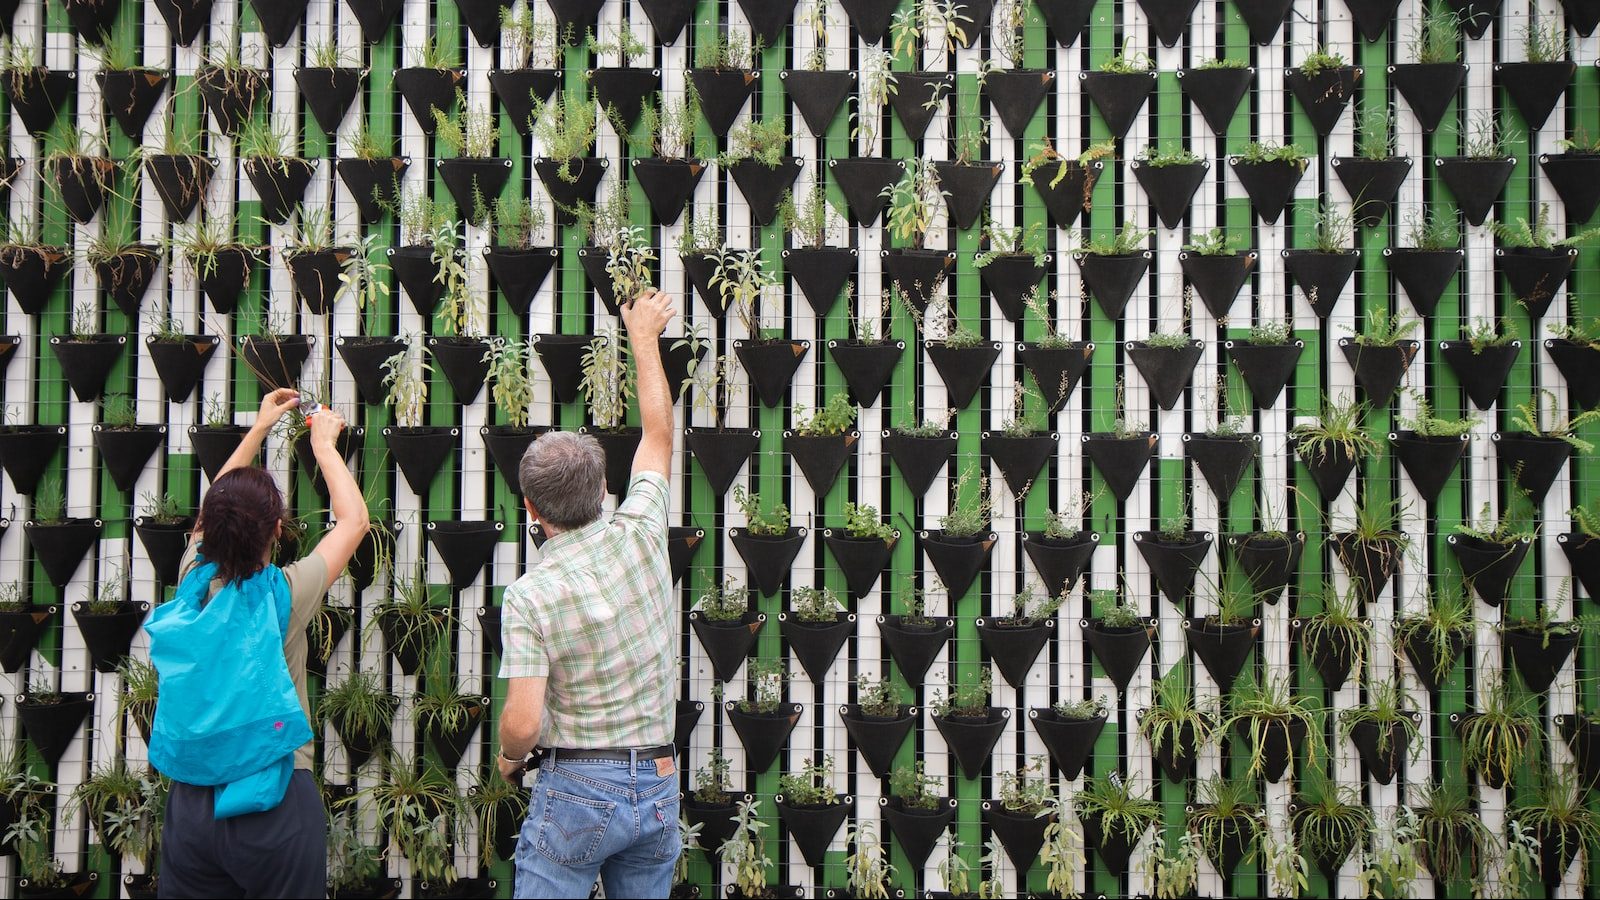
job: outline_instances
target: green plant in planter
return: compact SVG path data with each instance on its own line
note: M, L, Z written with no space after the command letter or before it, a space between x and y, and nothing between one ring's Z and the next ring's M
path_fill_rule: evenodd
M1264 748L1269 729L1278 728L1287 737L1291 723L1298 722L1306 729L1305 751L1313 766L1317 766L1322 750L1321 722L1326 712L1313 697L1295 694L1288 678L1281 676L1258 679L1254 670L1248 670L1228 696L1228 717L1219 729L1225 731L1241 724L1245 726L1249 737L1250 753L1249 775L1257 775L1265 770ZM1295 762L1294 743L1290 741L1289 761L1291 770Z
M545 207L537 205L524 198L497 197L493 205L491 217L495 246L513 249L531 249L536 235L543 232L547 221Z
M786 673L781 663L773 659L753 659L747 665L747 677L751 692L750 696L737 702L739 712L756 715L772 715L777 713L781 706Z
M1096 821L1105 837L1119 835L1130 844L1136 843L1148 830L1159 825L1161 820L1161 806L1154 800L1137 796L1134 792L1133 779L1113 772L1108 774L1089 777L1073 799L1073 808L1078 819L1083 822Z
M855 422L858 412L857 408L851 403L846 392L840 391L831 395L823 406L809 413L803 406L797 404L795 410L796 421L793 430L796 435L805 436L829 436L845 434Z
M483 361L489 364L485 379L490 388L493 401L512 428L523 428L527 426L533 399L533 373L536 354L533 343L529 341L509 341L502 337L492 338Z
M1044 266L1047 256L1042 224L1037 222L1025 227L1021 226L1009 228L989 222L983 227L983 236L988 248L974 258L974 267L981 269L993 263L999 257L1025 255L1032 257L1036 266Z
M1595 444L1577 436L1577 430L1593 422L1600 421L1600 408L1587 410L1575 416L1568 416L1562 410L1553 392L1541 387L1537 395L1547 401L1549 411L1546 415L1544 408L1537 399L1515 406L1519 413L1511 417L1511 421L1529 436L1564 440L1578 453L1587 454L1594 452Z
M1321 463L1329 459L1336 450L1356 461L1377 455L1382 450L1376 438L1364 427L1363 419L1368 407L1364 401L1354 401L1344 398L1336 402L1325 397L1317 421L1313 423L1298 423L1290 429L1290 436L1302 457Z
M1527 695L1514 696L1502 677L1485 678L1478 693L1479 706L1476 715L1464 716L1459 728L1463 749L1463 764L1495 781L1506 780L1531 753L1537 754L1537 746L1530 742L1538 727L1535 711L1537 698Z
M840 218L821 182L817 182L808 190L797 196L791 191L786 191L779 207L779 217L793 237L793 246L800 248L820 248L825 247L829 230L839 223Z
M20 804L15 817L0 839L11 846L17 857L17 873L29 881L32 888L45 889L65 886L67 880L60 863L51 851L53 809L44 802L45 793L41 790L30 790L22 794L24 801Z
M905 161L905 172L899 180L883 189L882 196L888 200L887 222L890 234L898 241L915 249L923 249L927 235L933 224L935 212L942 197L938 175L931 161L923 157Z
M422 347L419 359L412 365L409 351L400 351L381 363L385 374L382 383L388 388L384 403L392 409L396 426L401 427L421 427L425 422L430 381L427 374L433 370L426 360L427 351Z
M1373 635L1372 624L1360 615L1361 598L1353 586L1341 593L1331 581L1326 581L1318 593L1322 611L1302 621L1301 639L1306 646L1323 645L1343 648L1342 655L1352 661L1351 677L1359 679L1362 666L1368 657Z
M693 796L697 803L713 806L726 806L732 803L730 763L721 753L719 748L713 748L707 759L706 765L696 771Z
M1436 782L1428 780L1417 786L1414 796L1417 801L1408 809L1417 822L1418 838L1418 855L1436 878L1444 879L1452 877L1466 864L1469 873L1477 874L1481 858L1486 858L1494 839L1471 800L1464 784L1458 781Z
M796 772L780 774L778 792L782 794L787 803L799 806L819 806L836 804L840 801L834 790L835 770L832 755L824 755L819 763L813 763L810 757L802 759L800 766Z
M436 232L450 224L452 220L453 206L445 201L433 199L425 189L419 187L400 191L393 200L384 198L378 203L382 209L397 219L401 227L401 243L406 246L431 246Z
M735 29L718 29L709 39L697 43L694 56L694 67L704 69L733 70L748 70L753 66L755 56L759 49L759 41L752 43L750 35Z
M51 473L42 479L35 491L33 499L33 519L36 523L46 525L60 524L65 521L65 497L60 477Z
M387 619L396 622L392 634L395 647L407 646L416 648L426 668L439 644L447 638L455 624L455 616L450 606L436 604L423 567L419 564L414 573L408 577L395 579L393 597L380 603L368 626L369 631L379 628L379 620Z
M1187 332L1179 331L1172 332L1155 332L1144 338L1142 342L1145 346L1158 349L1179 350L1189 348L1195 339Z
M1323 71L1330 69L1341 68L1349 64L1342 55L1331 52L1319 45L1303 60L1300 66L1300 70L1303 75L1309 78L1315 77Z
M613 295L621 300L630 300L653 287L650 264L658 259L654 248L650 245L646 230L641 226L631 226L619 232L621 240L608 246L606 270L612 282Z
M614 28L610 27L606 28L607 40L600 40L593 32L585 33L583 44L593 56L607 56L616 55L623 65L629 65L650 53L650 46L638 38L627 25Z
M1438 5L1425 6L1413 35L1411 45L1416 62L1424 64L1443 64L1460 62L1461 15L1455 11Z
M793 605L796 617L801 623L833 623L836 619L836 614L844 608L832 588L818 588L810 586L795 588L793 595Z
M146 870L150 869L159 845L168 786L167 780L156 772L134 773L122 761L110 766L97 769L91 777L79 785L69 796L65 821L70 825L75 810L81 806L90 822L97 831L105 848L118 857L136 858Z
M857 677L856 701L863 715L884 718L892 718L898 716L903 701L900 692L889 678L873 679L865 673Z
M1052 704L1051 709L1058 716L1064 719L1079 721L1094 719L1106 714L1108 708L1105 699L1101 697L1094 697L1073 701L1058 701Z
M1288 321L1270 321L1252 326L1245 337L1245 343L1256 346L1278 346L1290 343L1294 338L1293 326Z
M1354 233L1354 218L1352 214L1342 211L1337 205L1325 202L1318 206L1313 219L1313 249L1318 252L1343 254L1350 252L1350 246Z
M1491 504L1485 501L1475 519L1457 524L1453 530L1457 533L1491 543L1506 544L1526 539L1530 540L1537 536L1539 526L1528 521L1531 510L1517 508L1518 504L1508 504L1498 518L1493 514Z
M1589 807L1588 789L1572 765L1542 769L1535 791L1531 797L1526 794L1511 807L1510 820L1520 826L1523 832L1537 837L1542 844L1557 845L1559 860L1581 854L1584 862L1578 871L1587 872L1587 862L1600 847L1600 822ZM1546 877L1556 874L1545 872Z
M493 158L499 135L495 114L487 107L474 108L468 102L463 92L457 89L457 112L447 113L435 107L431 110L435 123L435 136L454 156L479 159Z
M1600 498L1593 502L1593 508L1583 505L1575 506L1568 510L1568 514L1572 520L1573 527L1590 539L1600 539Z
M1040 286L1035 285L1024 298L1023 303L1025 309L1035 317L1043 328L1043 333L1034 343L1039 349L1060 349L1069 348L1072 344L1072 340L1057 330L1054 320L1042 295ZM1057 386L1060 395L1065 396L1071 380L1064 371ZM1051 291L1049 297L1050 305L1056 304L1058 296L1057 292Z
M91 615L109 616L122 612L126 593L126 579L122 569L112 568L108 574L104 574L91 590L86 591L87 613Z
M1127 37L1119 51L1102 62L1098 68L1100 72L1119 74L1135 74L1147 72L1155 67L1155 63L1146 53L1133 51L1133 38Z
M389 729L399 705L399 699L388 691L374 672L353 672L337 685L326 688L320 697L315 711L318 724L332 722L339 733L347 737L360 738L376 743L387 738Z
M726 247L718 247L712 255L717 265L708 285L720 293L724 307L736 311L752 339L761 341L765 336L760 324L760 300L763 293L778 283L777 275L765 269L763 254L760 250L732 250Z
M1549 205L1541 202L1539 211L1532 223L1524 217L1515 217L1515 226L1491 220L1488 224L1497 239L1504 248L1553 250L1557 248L1577 246L1600 237L1600 227L1590 228L1560 239L1548 223Z
M630 364L631 352L613 329L597 335L585 351L581 365L582 376L580 385L593 422L600 430L613 431L621 429L631 400L636 391L636 375Z
M1395 347L1419 327L1420 323L1415 320L1403 320L1397 316L1392 316L1386 309L1378 308L1367 314L1367 331L1355 333L1354 342L1360 347Z
M1418 437L1457 437L1471 432L1482 419L1476 415L1470 414L1458 419L1436 416L1431 403L1422 391L1412 391L1417 408L1415 415L1410 417L1402 415L1396 419L1401 429L1413 431Z
M456 786L447 773L432 766L418 766L411 760L394 759L389 761L383 778L344 801L351 804L364 796L375 807L380 825L389 837L391 851L409 860L414 878L445 886L454 884L458 876L453 862L455 837L462 817L462 801Z
M1191 687L1187 668L1179 666L1152 682L1151 706L1139 720L1139 730L1153 748L1171 747L1175 754L1195 754L1214 739L1218 730L1218 717L1212 709L1201 710ZM1186 747L1182 745L1187 730L1192 734L1192 742Z
M790 512L786 504L780 501L775 505L770 513L763 510L759 494L745 491L742 485L736 485L734 495L735 502L747 519L747 529L752 536L780 537L786 535L790 527Z
M1260 852L1256 840L1263 828L1260 800L1254 783L1248 780L1214 776L1199 782L1196 796L1197 802L1188 813L1187 832L1195 837L1199 846L1214 859L1220 859L1227 841L1236 835L1245 837L1246 855L1243 861L1254 860Z
M0 585L0 612L11 613L25 612L30 608L31 604L24 591L22 584L18 582L11 582Z
M1287 162L1295 164L1299 170L1304 171L1310 160L1310 155L1296 144L1279 145L1272 142L1251 141L1243 147L1239 155L1242 162L1249 164L1260 164L1276 162Z
M1213 228L1204 235L1191 238L1191 242L1185 245L1182 249L1200 256L1213 257L1224 256L1229 257L1236 256L1239 250L1234 246L1235 240L1229 236L1220 228Z
M582 92L561 91L547 100L534 97L530 119L533 135L543 149L546 157L560 164L557 170L558 178L570 184L578 182L578 174L572 170L573 162L589 155L593 148L598 130L597 101L589 100Z
M435 673L434 677L425 678L423 690L413 695L416 723L421 730L445 733L457 731L466 726L474 710L483 710L482 696L463 692L454 680Z
M951 510L940 518L940 527L944 538L975 538L988 527L994 515L994 502L989 490L988 478L977 474L978 470L973 466L963 471L951 488ZM976 478L976 492L970 492L967 487Z
M958 0L913 0L910 6L897 11L891 20L890 31L892 51L896 57L919 57L927 40L936 33L943 33L942 55L953 54L959 47L968 45L970 40L967 28L973 21L967 13L967 6ZM935 45L929 45L929 49L940 49Z
M1091 607L1099 611L1101 626L1108 628L1131 628L1144 627L1146 623L1140 613L1136 604L1123 600L1113 589L1102 589L1090 592Z
M733 870L732 883L742 897L767 897L767 869L773 864L765 852L765 844L760 832L769 825L758 818L758 806L756 801L742 800L737 803L733 833L723 844L719 852L719 862Z
M1461 330L1462 338L1467 341L1474 355L1480 355L1488 348L1509 346L1520 337L1515 323L1508 317L1502 317L1498 323L1485 319L1477 319Z
M770 121L750 118L735 126L730 133L730 148L718 157L719 165L726 166L746 161L753 161L774 170L783 164L790 136L781 118Z
M997 774L999 799L1002 807L1009 812L1036 817L1047 814L1054 798L1054 784L1048 773L1045 756L1035 756L1028 759L1025 765L1013 771L1001 772Z
M905 808L929 811L937 810L941 803L941 797L938 792L941 786L940 781L926 773L925 762L918 760L914 766L901 765L892 770L890 777L889 796L899 799Z
M1565 26L1560 16L1542 20L1536 16L1530 16L1525 25L1520 29L1525 60L1529 62L1555 62L1567 60L1570 55L1570 40Z
M1404 687L1397 674L1389 679L1368 683L1366 704L1341 711L1338 718L1341 739L1348 740L1356 727L1365 722L1377 727L1377 749L1380 754L1387 752L1393 736L1393 726L1398 725L1403 730L1415 758L1422 750L1417 722L1409 714L1411 705Z
M1082 532L1081 523L1095 502L1105 490L1102 486L1094 489L1076 492L1068 496L1064 502L1061 509L1048 514L1043 531L1043 538L1059 541L1076 539Z
M1068 598L1064 592L1055 596L1047 596L1041 600L1036 599L1031 586L1018 593L1013 597L1010 614L997 618L997 624L1017 628L1031 627L1044 623L1059 610Z
M1301 852L1313 859L1326 858L1341 858L1364 845L1373 831L1374 821L1371 810L1362 800L1359 793L1352 787L1340 785L1327 776L1321 775L1308 780L1303 786L1291 819Z
M1460 242L1460 212L1435 205L1424 210L1414 209L1407 213L1405 221L1407 228L1407 244L1414 249L1428 251L1456 250Z
M961 682L950 685L948 698L940 688L935 687L929 704L933 714L941 718L987 718L993 685L992 674L986 665L979 670L975 682Z
M382 848L367 843L360 825L359 811L353 807L329 812L328 821L328 853L327 874L330 894L364 887L382 873Z
M846 536L853 539L874 539L887 541L894 539L895 531L891 525L880 518L878 508L868 504L846 503L844 510L845 523L844 528Z
M699 599L696 607L710 622L736 622L741 620L748 611L748 589L740 584L732 576L728 576L721 586L710 583Z
M1395 623L1394 640L1398 645L1420 640L1431 650L1433 675L1437 678L1449 671L1456 659L1451 637L1471 635L1475 622L1472 606L1465 593L1459 587L1430 592L1427 610L1420 616L1401 616Z
M1164 149L1155 144L1151 144L1146 147L1136 158L1152 168L1160 168L1177 165L1187 165L1199 163L1201 159L1186 147L1180 146L1175 149L1169 148Z
M1513 147L1521 137L1521 133L1514 129L1502 128L1496 117L1483 110L1471 116L1467 135L1461 135L1458 128L1457 134L1466 157L1474 159L1503 159L1511 156Z
M288 127L276 127L269 116L255 114L241 123L237 139L238 153L243 158L275 169L287 176L291 160L299 159L294 139Z
M505 57L514 63L507 68L519 68L523 66L548 69L558 67L560 59L560 49L553 23L536 20L530 9L524 6L502 8L499 14L500 32L505 48Z
M851 896L872 900L886 900L890 897L888 886L896 868L887 861L887 852L871 821L865 821L858 825L851 825L846 834L846 845L855 848L846 858L847 887Z
M1124 222L1120 229L1108 236L1102 235L1091 239L1083 243L1077 248L1077 252L1099 256L1125 256L1141 252L1144 248L1144 242L1154 231L1150 229L1139 229L1131 219Z
M1152 895L1161 900L1191 896L1196 887L1199 874L1199 864L1205 855L1199 836L1192 831L1186 831L1178 836L1175 849L1169 850L1165 836L1159 835L1157 840L1152 841L1145 858L1146 877L1152 884Z

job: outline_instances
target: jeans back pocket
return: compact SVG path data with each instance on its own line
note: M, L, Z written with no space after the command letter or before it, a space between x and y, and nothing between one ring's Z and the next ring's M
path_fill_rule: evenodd
M613 802L584 798L551 789L546 791L543 817L539 827L536 849L553 862L564 865L583 865L592 863L617 805Z
M678 795L674 792L671 796L648 805L649 814L653 814L661 829L660 837L657 843L655 857L659 860L675 860L681 851L682 842Z

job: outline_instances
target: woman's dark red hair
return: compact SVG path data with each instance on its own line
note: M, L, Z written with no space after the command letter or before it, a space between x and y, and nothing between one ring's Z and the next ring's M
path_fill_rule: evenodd
M284 511L282 494L271 476L259 467L240 467L224 474L215 481L203 499L196 528L203 532L201 554L219 566L218 576L229 582L248 578L262 569Z

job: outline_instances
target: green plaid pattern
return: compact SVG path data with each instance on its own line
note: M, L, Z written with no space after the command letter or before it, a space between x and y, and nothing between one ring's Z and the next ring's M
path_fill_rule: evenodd
M678 617L675 610L667 547L668 483L659 473L645 472L634 476L625 499L609 519L554 536L543 545L543 560L507 588L503 601L501 678L542 677L548 678L540 746L576 748L643 748L672 741L677 684Z

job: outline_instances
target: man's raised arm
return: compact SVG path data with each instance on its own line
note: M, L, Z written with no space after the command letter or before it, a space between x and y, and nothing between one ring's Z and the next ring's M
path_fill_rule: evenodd
M667 294L653 289L647 290L621 309L637 371L637 394L643 434L632 465L632 475L647 471L659 473L663 478L670 480L674 442L673 400L664 370L658 340L666 325L676 313Z

